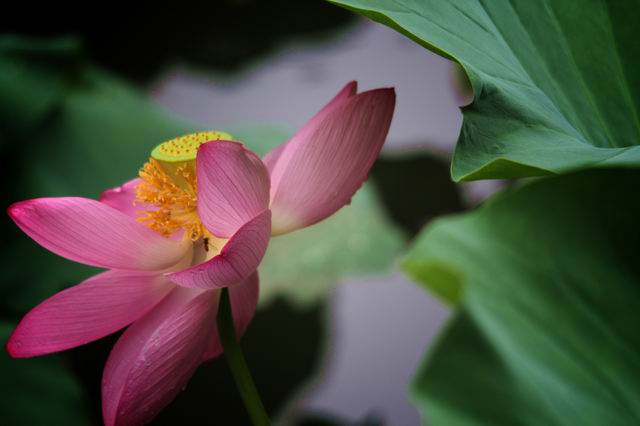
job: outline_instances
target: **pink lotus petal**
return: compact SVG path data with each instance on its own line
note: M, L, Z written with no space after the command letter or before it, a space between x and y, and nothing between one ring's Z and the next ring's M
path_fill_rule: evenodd
M246 331L256 311L259 295L259 282L258 273L254 272L245 282L229 288L230 299L231 303L236 335L239 340ZM223 350L219 336L216 329L216 333L211 338L209 347L205 355L205 361L214 358L222 354Z
M263 157L263 162L267 168L270 173L271 173L278 161L281 155L284 151L287 146L288 142L284 142L279 145L266 154L264 158Z
M268 171L260 158L237 142L223 141L213 141L202 145L198 150L196 167L198 183L198 212L202 222L207 229L218 237L229 238L244 224L268 208L269 200L269 188L270 184Z
M99 267L127 270L162 270L176 264L186 253L190 246L189 242L175 242L169 240L140 224L130 217L123 213L95 200L72 197L62 198L42 198L15 203L8 210L10 216L23 231L42 246L61 256L77 262Z
M31 310L22 320L12 334L7 344L7 350L12 357L30 357L60 351L88 343L115 332L143 316L165 296L174 286L162 275L138 272L108 271L90 278L78 285L65 290L46 300Z
M358 86L356 81L351 81L345 85L335 97L330 101L317 113L307 122L305 126L318 126L330 112L341 106L352 97L356 95Z
M181 391L202 361L204 355L216 326L216 319L219 291L201 291L182 288L175 288L159 305L143 318L135 322L120 338L110 354L103 375L102 394L104 422L106 426L140 425L149 422Z
M140 217L136 212L146 207L134 204L136 197L136 188L142 179L138 178L135 178L118 187L112 188L104 191L100 196L99 201L134 218Z
M238 285L251 276L257 268L265 253L268 244L271 227L271 214L270 210L266 210L242 226L225 245L219 254L207 261L178 272L168 273L167 277L176 284L190 288L210 289Z
M231 303L235 327L236 336L239 338L244 334L255 313L259 297L259 280L258 273L254 272L246 281L238 285L229 288L230 299Z
M311 225L327 217L349 202L351 198L367 177L370 169L378 155L386 138L394 111L395 94L393 89L377 89L343 99L327 111L323 110L320 114L325 116L320 120L314 118L288 142L286 147L279 155L271 173L271 208L273 212L273 235L281 234Z
M322 120L327 114L357 93L357 81L353 81L344 86L344 87L339 93L314 116L306 126L314 126ZM278 160L288 143L288 142L279 145L268 153L266 155L263 159L263 161L271 174Z

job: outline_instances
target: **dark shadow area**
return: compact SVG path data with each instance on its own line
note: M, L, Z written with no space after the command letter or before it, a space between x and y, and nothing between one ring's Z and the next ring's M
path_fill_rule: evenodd
M405 155L391 155L381 156L374 165L371 174L376 184L384 205L392 219L414 236L428 222L438 216L462 211L464 208L459 189L451 180L448 161L427 153L409 153Z
M211 2L184 1L177 3L151 6L147 3L111 2L93 6L95 10L82 16L81 11L74 9L65 17L63 5L56 12L55 27L49 27L27 17L33 11L14 12L3 20L1 32L37 36L76 35L83 41L88 55L99 65L138 83L148 83L169 65L179 62L216 71L236 71L291 40L320 40L355 20L354 14L323 1L269 0L220 0Z

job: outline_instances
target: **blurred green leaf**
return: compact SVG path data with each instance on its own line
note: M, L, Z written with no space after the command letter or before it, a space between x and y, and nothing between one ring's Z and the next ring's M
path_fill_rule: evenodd
M81 52L79 43L70 37L49 41L40 41L28 40L10 36L5 36L0 39L0 148L3 140L30 135L39 125L63 97L75 78L80 64L79 60Z
M413 399L423 415L435 424L592 425L628 425L640 422L640 335L637 331L640 315L636 306L640 296L640 260L637 249L640 243L640 199L634 195L640 183L640 172L624 170L596 170L541 180L505 191L474 212L439 220L426 228L408 254L404 266L409 274L438 293L451 286L462 309L419 372L413 386Z
M286 142L291 136L293 132L283 126L263 123L243 123L234 125L224 131L229 131L235 139L241 141L261 157L265 155L271 150L280 144Z
M572 0L546 2L525 0L509 1L470 0L446 2L435 0L329 0L391 27L436 53L459 62L466 71L475 92L475 103L463 108L464 124L453 159L452 174L455 181L494 178L508 178L566 172L580 168L618 166L637 168L640 164L640 45L637 41L637 23L640 19L640 7L637 1L622 2L614 0L577 2Z
M50 425L70 425L79 426L92 424L90 416L86 409L86 401L81 387L69 373L59 356L28 360L15 360L10 358L5 351L0 351L0 377L2 377L0 393L0 411L3 424L15 426ZM15 324L0 323L0 342L4 345Z
M39 194L26 194L30 196L64 196L73 195L97 198L103 190L119 185L137 175L139 169L148 158L152 149L162 141L202 128L194 124L171 117L150 103L148 99L125 83L87 65L82 77L62 101L59 110L37 137L37 149L28 150L26 158L27 170L25 180L32 191L37 190Z

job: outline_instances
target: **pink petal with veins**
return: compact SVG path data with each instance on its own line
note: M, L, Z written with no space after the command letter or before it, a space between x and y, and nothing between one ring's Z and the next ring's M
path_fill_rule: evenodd
M214 141L203 144L198 150L196 167L198 183L198 211L201 221L208 230L218 237L229 238L242 226L268 208L270 183L267 169L260 159L252 152L243 147L240 143L227 141Z
M88 343L120 330L145 314L159 302L175 286L161 275L139 272L114 271L102 273L88 279L82 283L58 293L35 307L22 319L8 340L7 350L12 357L30 357L64 350Z
M393 89L378 89L351 96L338 96L292 138L281 151L276 150L271 158L265 160L271 167L271 209L273 213L273 234L278 235L314 224L329 216L348 203L357 190L367 178L369 171L380 151L388 133L395 105L395 94ZM344 88L344 93L351 93Z
M135 218L139 217L136 211L149 208L145 206L133 204L136 198L136 188L142 179L136 178L126 182L120 186L106 190L100 195L99 201L110 206L115 209L124 213L131 217Z
M256 270L265 253L269 241L271 226L271 214L270 210L266 210L242 226L225 245L219 254L207 261L177 272L168 273L167 277L172 281L181 286L191 288L211 289L237 285L249 278Z
M200 291L177 287L155 308L143 318L135 322L119 339L109 357L103 374L102 397L104 422L106 426L120 426L145 424L150 421L181 391L202 361L216 327L216 319L219 291Z
M176 264L188 251L191 243L171 241L152 231L125 214L107 205L95 200L73 197L41 198L16 203L9 207L8 213L17 225L28 235L45 248L67 259L93 266L126 270L162 270Z
M318 123L331 111L342 104L345 101L357 93L357 81L352 81L343 87L343 89L310 120L305 126L314 126ZM281 144L265 155L263 161L271 174L278 160L288 143L288 142Z

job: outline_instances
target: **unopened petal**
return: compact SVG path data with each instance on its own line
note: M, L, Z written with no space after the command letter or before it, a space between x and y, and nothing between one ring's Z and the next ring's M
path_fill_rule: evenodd
M321 119L314 118L290 140L282 151L275 154L278 158L271 172L271 209L273 213L273 234L280 234L311 225L329 216L348 203L357 190L367 178L369 171L380 151L388 133L395 105L395 94L393 89L377 89L346 98L330 109L320 113Z
M351 81L350 83L346 84L340 92L328 103L307 123L305 127L311 127L322 121L327 114L357 93L357 81ZM264 156L263 161L267 167L270 173L272 172L281 155L288 143L288 142L279 145Z

